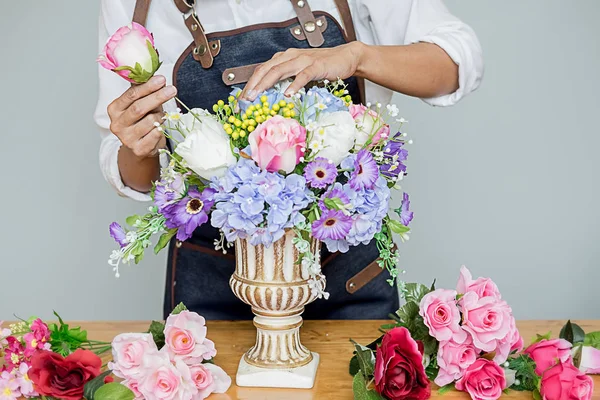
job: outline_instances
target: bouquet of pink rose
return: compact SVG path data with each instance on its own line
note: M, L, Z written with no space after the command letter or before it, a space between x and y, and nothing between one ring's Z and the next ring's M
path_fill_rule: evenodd
M327 297L318 254L310 244L311 237L320 241L332 252L347 252L350 247L376 242L380 253L380 266L389 270L391 286L398 274L398 253L393 240L394 233L406 240L413 214L409 209L409 196L404 192L401 204L393 213L388 212L392 189L398 189L406 170L406 133L391 133L390 122L402 124L396 105L354 104L343 81L330 82L325 80L317 87L304 89L292 96L287 91L290 82L282 82L250 101L240 98L240 88L234 88L227 99L219 100L211 111L186 108L186 114L173 110L165 114L163 125L159 127L174 145L174 151L161 150L171 161L163 169L152 193L154 204L146 215L133 215L125 221L132 228L126 229L116 222L110 226L110 233L120 247L111 254L109 262L118 276L120 263L140 262L154 234L160 235L154 249L158 253L175 237L179 241L188 240L199 226L209 223L220 230L222 236L215 243L216 250L225 251L237 240L248 240L251 245L269 247L283 237L286 231L295 231L294 245L301 256L300 261L316 297ZM159 63L151 34L138 24L120 29L109 41L99 60L103 66L136 83L144 82L155 73ZM128 55L145 55L139 59L119 58Z
M489 277L474 280L466 267L462 267L456 290L430 288L417 283L406 283L402 294L406 302L392 317L396 322L381 327L385 334L374 342L365 347L355 342L355 355L350 363L350 372L354 377L353 387L356 399L423 400L431 396L430 381L434 381L442 393L454 388L468 393L472 399L498 399L506 389L532 391L534 399L555 400L590 400L593 390L593 380L584 373L600 373L600 331L585 335L578 326L569 322L561 332L561 339L549 340L550 336L538 336L538 340L523 352L523 340L517 329L511 308L502 298L496 284Z

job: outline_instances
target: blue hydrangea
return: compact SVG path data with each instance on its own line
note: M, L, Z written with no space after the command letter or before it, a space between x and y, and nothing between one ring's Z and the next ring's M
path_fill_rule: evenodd
M267 102L272 105L282 100L285 100L285 98L282 91L276 88L272 88L257 96L257 98L253 101L242 100L238 100L238 104L242 112L244 112L252 105L258 105L262 104L260 99L263 95L267 97ZM237 97L242 90L242 89L235 87L230 93L231 96Z
M235 166L231 167L223 177L212 180L211 187L217 192L214 197L216 202L215 209L212 214L211 223L214 227L219 228L223 231L228 241L232 242L239 238L250 238L250 243L254 245L262 244L268 247L283 236L286 228L291 228L299 222L303 222L304 218L300 213L313 199L311 190L307 189L304 177L297 175L292 175L285 177L277 173L272 173L260 170L253 161L241 158Z
M330 91L324 88L315 87L308 90L308 91L303 98L304 120L305 124L309 121L315 121L319 112L323 111L329 113L339 111L348 111L348 108L342 99L330 93ZM320 108L320 104L326 106L322 111Z

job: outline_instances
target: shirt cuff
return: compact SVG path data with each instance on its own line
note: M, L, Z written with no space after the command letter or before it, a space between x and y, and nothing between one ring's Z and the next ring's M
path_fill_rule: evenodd
M483 63L479 43L464 43L472 39L463 36L471 36L466 32L461 32L457 33L455 29L444 28L440 28L419 39L418 42L425 42L435 44L442 48L458 66L458 71L459 77L458 81L459 85L458 89L454 93L432 98L422 98L424 102L433 106L450 106L455 104L465 96L477 89L481 82L483 75Z
M117 192L122 197L130 198L137 201L144 202L152 201L149 193L143 193L135 190L125 185L122 181L118 165L118 152L122 145L122 143L118 140L108 142L103 142L101 148L101 169L105 179ZM162 167L166 167L169 162L167 154L159 154L159 161Z

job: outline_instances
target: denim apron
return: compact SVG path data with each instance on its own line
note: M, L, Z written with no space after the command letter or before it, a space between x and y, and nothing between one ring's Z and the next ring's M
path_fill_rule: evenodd
M312 12L307 0L291 0L297 17L284 22L253 25L230 31L206 34L194 9L194 0L174 0L194 40L181 56L174 67L173 78L180 100L190 108L202 108L210 110L217 101L228 97L234 85L242 88L257 64L267 61L276 53L292 48L333 47L347 43L354 33L347 0L335 1L343 17L346 32L329 13L317 11ZM214 250L214 242L219 236L218 231L207 223L196 230L187 242L171 241L169 248L164 307L165 318L179 301L210 320L227 320L250 319L254 316L249 307L234 296L229 286L229 280L235 269L235 252L230 250L227 254ZM323 249L323 271L327 278L327 290L330 294L329 300L318 300L307 306L303 316L307 319L386 319L398 306L397 291L386 282L387 277L375 263L379 253L373 240L370 245L353 247L345 254L331 254ZM362 103L363 85L355 78L348 78L346 84L354 102ZM150 0L138 0L133 20L144 25ZM196 12L201 13L201 1Z

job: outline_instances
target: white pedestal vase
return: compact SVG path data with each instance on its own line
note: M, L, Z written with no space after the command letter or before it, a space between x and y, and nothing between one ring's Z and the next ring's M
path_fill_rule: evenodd
M310 352L300 341L300 328L303 322L302 315L305 306L315 300L308 283L309 274L298 262L300 256L292 241L295 235L291 230L286 232L285 236L268 248L261 245L252 247L247 240L239 239L236 243L236 270L230 280L230 285L235 295L246 304L250 305L255 316L254 323L257 329L256 343L241 359L236 377L237 386L296 388L313 388L319 359L319 354ZM318 256L320 250L320 241L311 240L311 251Z

